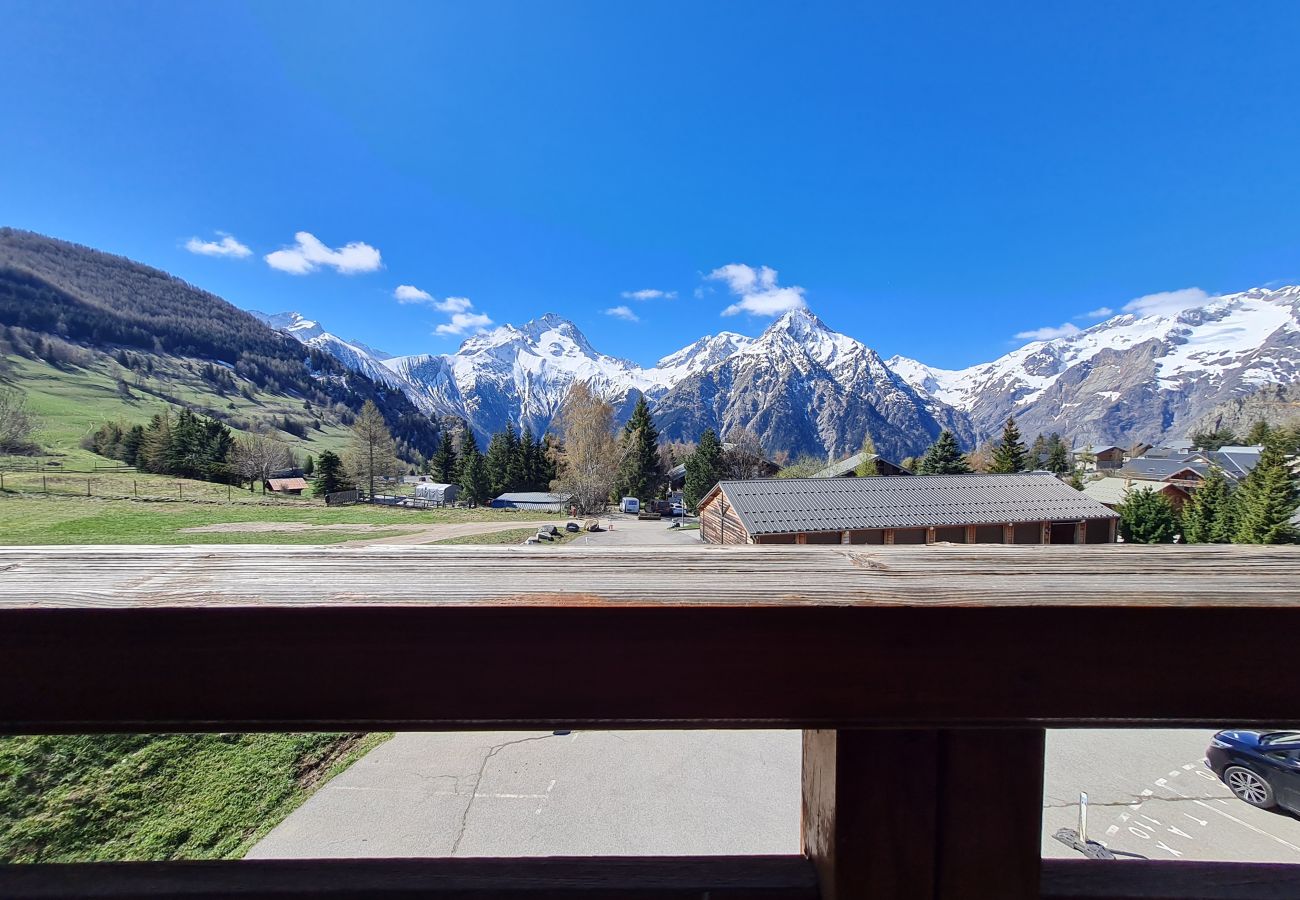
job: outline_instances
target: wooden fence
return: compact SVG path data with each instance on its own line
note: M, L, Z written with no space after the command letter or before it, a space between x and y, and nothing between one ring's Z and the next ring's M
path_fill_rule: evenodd
M0 897L94 896L820 898L1251 900L1300 897L1300 868L1274 865L1040 859L1044 728L1050 727L1229 726L1300 721L1300 548L1071 546L578 548L291 548L217 547L0 548L0 728L11 733L326 729L803 728L803 855L728 858L352 861L26 865L0 866ZM1182 679L1135 679L1106 659L1137 646L1152 674L1185 668L1191 651L1209 646L1222 661L1189 691ZM909 778L881 777L905 757Z

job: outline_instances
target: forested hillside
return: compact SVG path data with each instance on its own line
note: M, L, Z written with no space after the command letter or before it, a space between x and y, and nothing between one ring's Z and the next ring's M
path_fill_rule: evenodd
M209 361L265 391L296 396L321 408L337 404L355 412L368 400L374 400L407 458L430 456L438 445L438 427L402 394L343 367L335 358L282 335L226 301L159 270L89 248L14 229L0 227L0 321L7 344L39 357L47 349L44 336L109 353L128 351Z

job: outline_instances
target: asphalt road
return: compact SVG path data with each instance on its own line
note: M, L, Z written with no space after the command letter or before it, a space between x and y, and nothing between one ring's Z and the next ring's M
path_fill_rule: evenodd
M249 858L711 854L798 853L800 738L798 732L642 732L399 734L325 786L253 848ZM1233 798L1202 765L1207 731L1138 730L1049 732L1042 849L1045 856L1067 858L1078 854L1051 837L1058 828L1076 826L1079 789L1090 794L1089 834L1118 853L1152 858L1300 862L1300 818L1255 809Z

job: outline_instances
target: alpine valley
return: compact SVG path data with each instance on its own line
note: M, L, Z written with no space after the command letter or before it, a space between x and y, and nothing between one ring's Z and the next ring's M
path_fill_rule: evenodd
M724 435L741 425L753 431L770 454L844 456L856 451L869 432L883 456L897 459L922 453L942 429L951 429L966 448L997 434L1008 415L1016 415L1023 435L1059 432L1076 446L1132 443L1179 435L1229 406L1251 409L1250 398L1300 382L1300 287L1261 288L1215 297L1168 315L1121 314L1070 336L1029 343L993 361L961 370L939 369L899 355L887 360L865 344L833 330L807 308L790 310L755 338L727 331L705 336L647 368L597 350L573 323L555 314L470 336L454 353L395 357L337 335L299 313L249 313L154 268L34 233L0 228L0 321L13 346L84 347L126 394L138 390L140 358L152 355L179 371L215 376L220 392L208 405L219 413L239 394L276 396L284 407L249 400L250 407L275 410L274 420L311 417L308 435L343 424L365 399L374 399L410 456L430 453L440 431L460 418L483 440L509 422L538 436L551 428L574 382L587 382L615 405L621 421L642 394L650 401L662 437L693 442L706 427ZM54 362L46 374L53 379L76 379L79 364Z

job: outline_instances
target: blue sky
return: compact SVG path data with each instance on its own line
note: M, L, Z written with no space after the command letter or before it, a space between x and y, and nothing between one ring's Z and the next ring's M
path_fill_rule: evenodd
M1213 293L1300 279L1300 4L1196 2L666 3L109 3L0 0L0 56L9 79L0 116L0 222L84 243L167 269L246 308L303 311L336 332L397 353L447 351L482 321L518 323L549 309L573 319L602 350L647 363L705 333L726 329L757 334L780 308L802 300L830 324L880 350L956 367L1001 355L1021 332L1089 320L1075 317L1152 293L1196 288ZM428 294L406 304L393 297L401 284ZM639 322L605 313L624 306Z

